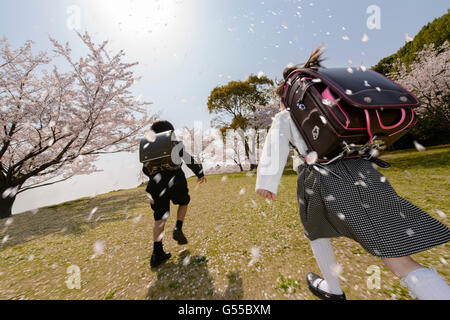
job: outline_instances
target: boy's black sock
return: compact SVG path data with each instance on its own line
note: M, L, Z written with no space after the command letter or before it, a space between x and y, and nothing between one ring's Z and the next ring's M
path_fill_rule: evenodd
M182 230L183 222L184 221L178 220L177 220L176 224L175 229L180 231Z
M154 242L154 247L153 251L156 253L160 253L164 252L163 247L162 241L158 242Z

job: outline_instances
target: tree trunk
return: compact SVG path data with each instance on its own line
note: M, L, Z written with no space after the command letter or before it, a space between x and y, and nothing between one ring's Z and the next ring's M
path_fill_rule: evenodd
M16 196L3 198L3 192L7 189L0 189L0 219L2 219L10 217L12 214L12 207L16 198Z

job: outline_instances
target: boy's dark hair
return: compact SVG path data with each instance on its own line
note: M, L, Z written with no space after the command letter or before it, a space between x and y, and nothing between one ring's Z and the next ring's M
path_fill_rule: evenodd
M159 121L152 124L151 129L153 131L156 133L160 133L168 131L174 131L175 129L173 125L170 122L166 121Z
M323 54L324 56L324 53L321 47L319 47L314 50L311 55L307 62L301 68L317 69L321 67L322 67L322 63L324 59ZM288 78L292 73L294 71L300 67L299 65L295 65L297 66L293 66L285 68L283 72L283 77L284 79L279 83L277 88L276 89L276 93L279 97L283 97L284 87Z

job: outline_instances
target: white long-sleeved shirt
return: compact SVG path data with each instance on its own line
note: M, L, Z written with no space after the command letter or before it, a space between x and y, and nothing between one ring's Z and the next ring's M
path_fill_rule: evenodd
M278 189L290 150L289 142L291 142L304 157L306 154L308 149L304 140L298 131L291 117L289 112L286 110L277 114L274 119L266 139L265 144L261 156L257 174L256 190L262 189L277 194Z

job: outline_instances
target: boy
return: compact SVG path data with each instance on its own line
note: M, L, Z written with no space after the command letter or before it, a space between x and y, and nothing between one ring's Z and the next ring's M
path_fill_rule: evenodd
M154 211L155 224L153 230L154 249L151 258L151 267L154 268L160 265L171 257L171 254L164 252L162 242L163 235L165 224L170 214L170 200L176 205L179 205L177 215L177 220L175 228L173 232L173 239L177 241L180 246L189 243L182 231L182 226L187 212L190 199L187 181L184 173L181 168L174 171L164 171L151 175L145 165L143 171L150 179L146 191L152 196L151 206ZM186 152L182 149L179 154L189 168L194 172L198 179L199 184L206 182L201 164L196 164L193 158ZM153 124L151 128L156 134L168 131L174 131L173 125L167 121L160 121Z

